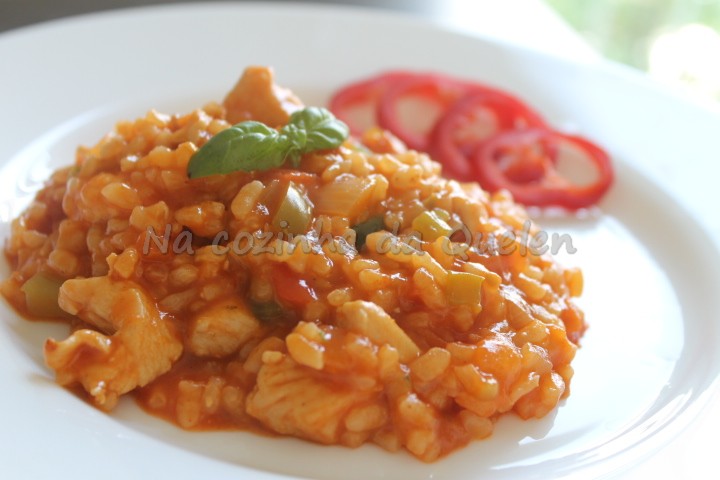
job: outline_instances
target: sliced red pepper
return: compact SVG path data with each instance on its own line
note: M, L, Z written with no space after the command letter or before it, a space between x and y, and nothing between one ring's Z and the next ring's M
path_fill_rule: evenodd
M450 106L466 94L471 87L465 82L433 74L418 74L404 78L398 79L390 83L379 98L377 105L377 118L380 126L391 131L406 144L409 148L420 151L427 151L430 141L430 133L438 120ZM418 98L439 106L439 112L425 112L424 115L430 115L435 118L412 122L416 125L410 125L401 118L401 103L410 98ZM419 129L418 123L426 126L425 132Z
M280 265L274 270L272 278L275 294L278 300L285 305L293 307L301 307L318 298L313 288L309 285L308 281L302 278L285 265Z
M511 192L515 200L526 205L545 206L558 206L573 210L587 207L597 202L609 190L614 178L614 174L610 159L605 151L593 143L581 137L565 134L542 128L512 130L501 132L479 145L478 149L472 157L472 164L478 181L483 188L492 192L505 189ZM596 171L595 181L585 185L574 184L560 174L557 170L554 156L563 142L573 146L584 154L592 163Z
M543 118L519 99L503 91L480 83L461 80L448 75L391 71L347 86L336 93L330 101L330 109L348 124L356 135L378 124L405 142L411 148L430 153L434 159L443 164L446 175L462 181L477 181L486 189L507 188L513 192L518 202L536 206L559 205L572 209L581 208L597 201L609 187L613 179L612 167L606 153L600 148L584 139L552 132ZM574 185L560 175L555 169L561 142L568 142L583 151L594 162L598 172L597 180L589 185ZM440 113L426 113L433 117L424 124L435 124L429 132L419 130L401 119L400 103L414 97L440 105ZM351 110L363 106L372 117L369 125L364 126L354 121ZM489 158L480 159L480 150ZM505 150L505 155L494 150ZM502 162L492 160L503 157ZM546 133L529 133L536 130Z
M335 116L346 123L354 135L360 135L369 128L377 125L377 120L373 118L370 124L362 125L353 113L354 110L365 108L374 117L379 98L389 85L398 80L414 76L414 73L402 71L391 71L380 75L349 84L336 92L329 101L328 106Z
M456 102L439 120L432 133L431 152L435 159L443 164L445 173L461 181L475 180L473 169L469 160L469 155L478 148L478 145L500 131L526 127L545 127L546 123L543 118L518 99L508 94L492 89L476 87L473 91Z

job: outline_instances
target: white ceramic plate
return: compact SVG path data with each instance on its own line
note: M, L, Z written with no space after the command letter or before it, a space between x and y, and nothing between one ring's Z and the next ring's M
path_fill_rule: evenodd
M422 464L404 453L391 454L369 445L356 450L320 446L292 439L272 439L241 432L189 433L143 413L127 398L112 415L102 414L55 384L40 355L42 342L49 334L61 338L67 331L61 326L26 322L2 304L0 330L0 404L3 475L13 478L61 476L65 478L278 478L284 475L328 479L407 478L555 478L576 473L588 477L617 473L651 455L696 417L714 386L720 369L718 317L720 313L717 246L703 231L716 227L698 207L691 213L675 204L679 200L691 208L718 196L716 191L695 192L681 185L689 180L683 167L716 169L709 161L720 150L716 134L719 117L672 98L623 70L600 63L578 65L498 42L468 37L395 15L345 9L216 5L136 10L84 17L22 30L0 37L0 133L0 237L8 237L8 219L19 211L51 169L71 162L76 144L92 144L118 120L139 116L151 108L180 113L223 96L247 64L274 65L279 82L294 89L309 103L322 103L333 89L347 81L388 68L406 67L447 72L495 83L528 99L555 124L581 132L607 146L617 160L618 182L598 211L583 218L540 219L552 231L571 234L577 253L560 259L584 268L587 288L582 303L591 326L576 359L572 395L551 416L535 422L503 417L490 440L478 442L434 464ZM656 182L670 171L678 182Z

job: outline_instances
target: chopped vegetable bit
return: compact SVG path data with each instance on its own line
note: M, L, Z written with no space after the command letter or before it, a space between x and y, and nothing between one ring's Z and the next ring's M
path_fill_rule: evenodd
M29 313L34 316L43 317L66 317L69 315L59 307L58 302L59 290L65 280L42 272L38 272L25 282L21 289L25 294L27 308Z
M299 234L306 233L312 220L312 207L310 203L293 182L288 182L285 188L285 192L284 196L280 201L272 222L273 227L287 232L293 234Z
M355 241L356 250L360 251L366 243L367 236L372 233L383 230L385 228L384 223L384 217L381 215L371 217L365 221L358 224L352 227L356 234Z
M367 210L377 181L372 177L359 177L349 174L345 174L337 177L331 182L324 185L317 190L312 198L316 208L316 213L323 215L340 216L355 218Z
M277 301L270 301L268 302L250 302L250 307L253 314L260 322L267 323L272 323L280 320L288 316L286 311Z
M275 291L276 297L282 304L291 307L302 307L313 301L318 299L314 289L308 284L307 280L300 277L286 266L279 266L275 271L272 278Z
M417 216L412 223L412 229L421 235L422 240L430 242L434 241L438 238L445 236L449 236L453 230L447 223L449 216L440 209L430 211L426 211Z
M362 143L371 151L377 153L387 153L391 154L402 153L406 151L406 148L402 141L390 132L379 127L373 127L362 134Z
M480 276L470 273L449 271L446 287L448 300L451 305L479 305L481 301L481 288L484 278Z

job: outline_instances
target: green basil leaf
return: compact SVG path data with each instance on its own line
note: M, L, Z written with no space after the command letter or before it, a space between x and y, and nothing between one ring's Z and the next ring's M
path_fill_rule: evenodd
M281 129L281 133L287 137L292 146L289 149L287 157L293 167L297 168L303 155L306 151L307 139L307 132L297 125L290 123Z
M302 152L305 153L317 150L325 150L339 147L349 135L349 129L346 124L334 117L332 113L323 108L315 107L309 107L295 112L290 117L287 128L295 127L306 134L303 144Z
M349 129L344 123L338 120L325 108L309 107L293 113L287 125L279 131L255 121L242 122L218 133L202 146L191 158L187 170L188 178L196 178L239 171L265 170L279 167L289 160L293 167L297 167L303 155L316 150L325 150L339 147L349 135Z
M278 167L284 163L290 143L289 139L274 129L254 120L241 123L222 131L213 137L194 154L188 165L188 177L195 178L218 174L225 174L237 171L243 171L264 170Z

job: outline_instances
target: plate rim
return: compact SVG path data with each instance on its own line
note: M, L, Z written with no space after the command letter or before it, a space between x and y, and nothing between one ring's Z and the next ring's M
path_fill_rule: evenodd
M36 31L48 28L72 28L74 24L83 24L94 21L99 17L115 17L119 12L129 17L152 10L187 10L210 7L223 9L227 7L241 10L246 8L262 10L272 13L273 9L282 7L302 9L304 12L316 9L327 11L333 15L343 15L358 9L370 17L376 16L397 18L403 21L467 38L473 41L482 41L488 44L499 44L514 50L519 49L543 57L547 57L571 64L578 64L563 57L554 55L492 36L473 36L448 28L444 25L429 21L400 12L381 11L365 6L331 5L316 3L300 3L280 2L269 5L258 2L231 4L220 2L203 3L172 4L122 8L61 18L6 31L0 34L0 46L9 38L17 34L26 35L34 35ZM694 213L689 211L682 205L675 205L691 220L706 242L715 247L714 254L719 258L718 243L695 217ZM637 77L637 71L603 61L598 63L592 62L596 68L618 70L616 74L641 82L645 80ZM671 193L662 188L654 179L640 172L642 176L656 188L672 198ZM637 170L635 165L620 159L625 165ZM718 389L720 378L716 375L714 389ZM683 428L688 428L690 423L686 422Z

